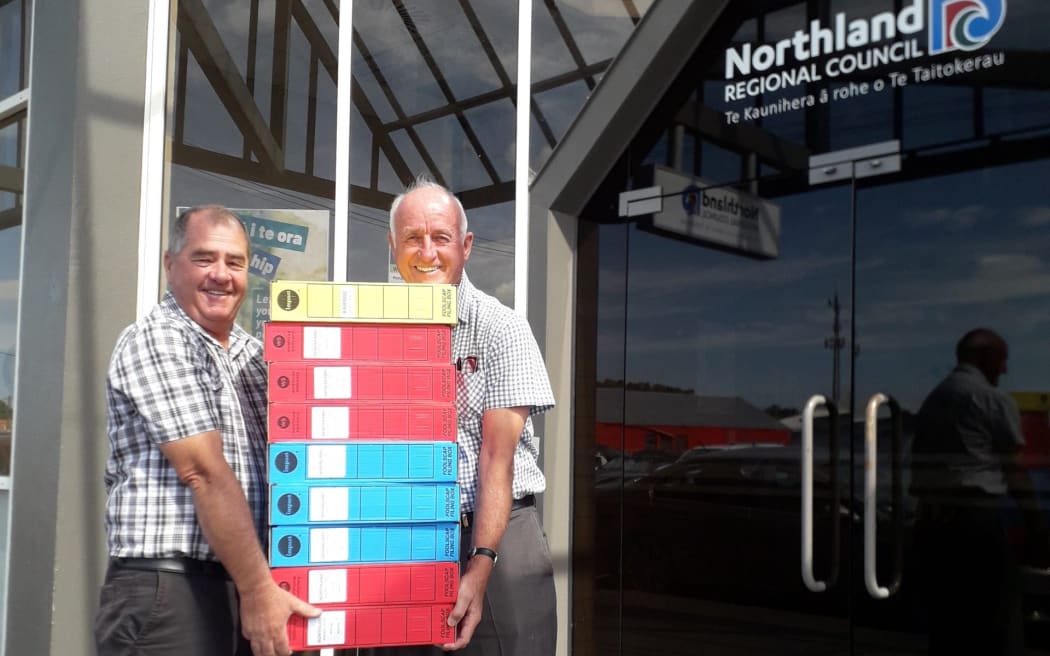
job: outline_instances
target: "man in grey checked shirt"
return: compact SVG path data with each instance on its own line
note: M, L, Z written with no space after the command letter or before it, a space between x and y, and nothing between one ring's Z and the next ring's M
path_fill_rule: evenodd
M111 450L104 477L108 493L106 518L110 560L94 627L99 655L285 656L290 653L285 626L291 613L314 617L320 611L281 589L273 582L262 546L266 527L266 384L260 342L233 323L246 292L250 242L238 215L216 205L190 209L175 220L164 261L170 291L148 315L123 331L113 352L107 382L108 431Z
M553 572L547 540L540 523L534 495L545 490L545 480L537 462L538 450L530 416L549 410L554 402L545 366L529 326L525 319L472 285L463 269L474 242L461 204L448 190L422 177L392 202L388 241L400 274L407 283L449 283L458 285L458 322L452 330L452 356L459 369L457 396L461 496L463 521L460 588L449 622L457 625L457 641L441 648L476 655L543 656L554 653L557 627ZM429 653L432 648L400 648L397 653Z

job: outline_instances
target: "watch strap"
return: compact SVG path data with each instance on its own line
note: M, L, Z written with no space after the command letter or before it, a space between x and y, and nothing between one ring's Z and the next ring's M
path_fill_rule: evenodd
M468 559L473 559L474 557L479 555L491 558L494 565L498 560L498 554L495 550L484 547L472 547L468 553Z

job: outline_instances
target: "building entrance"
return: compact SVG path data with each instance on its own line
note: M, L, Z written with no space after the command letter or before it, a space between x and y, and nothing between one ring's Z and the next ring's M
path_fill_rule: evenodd
M958 642L984 653L1050 653L1050 583L1044 553L1050 505L1050 348L1045 338L1050 304L1050 247L1044 184L1050 177L1046 117L1030 112L1050 80L1020 87L1013 73L1035 35L1024 22L1047 17L1045 7L1017 0L982 47L934 56L930 3L850 3L770 3L770 11L730 14L702 47L594 199L580 225L580 259L580 315L595 319L577 335L578 414L593 415L593 426L576 425L576 453L590 453L575 465L574 653L855 654L959 653ZM961 337L980 327L994 331L1009 347L1005 367L970 367L974 406L943 408L924 402L955 368ZM835 50L836 11L873 29L893 19L897 35ZM660 206L615 216L619 192L653 187ZM900 148L857 160L821 157L885 142ZM796 31L823 44L822 29L829 29L828 51L794 50ZM822 75L798 82L784 76L804 64ZM866 69L860 63L881 47L889 59ZM909 8L922 13L923 29L908 33ZM767 62L779 52L806 62Z

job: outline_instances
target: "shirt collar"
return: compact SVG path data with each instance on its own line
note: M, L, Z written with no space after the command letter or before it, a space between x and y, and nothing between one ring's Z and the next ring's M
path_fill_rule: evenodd
M161 303L166 311L174 315L197 333L217 346L224 349L223 345L187 314L177 302L171 292L166 291ZM248 335L236 322L230 331L228 354L235 357L246 344Z
M968 363L958 363L955 368L955 371L978 377L983 382L990 385L990 383L982 371L975 365Z
M468 323L473 313L474 300L477 294L477 290L470 281L465 270L457 287L457 324L461 325Z

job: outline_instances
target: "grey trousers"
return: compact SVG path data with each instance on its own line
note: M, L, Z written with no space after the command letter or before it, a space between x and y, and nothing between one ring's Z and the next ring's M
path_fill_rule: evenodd
M548 543L535 506L512 510L507 529L499 547L499 561L491 574L486 592L483 616L468 647L454 653L468 656L551 656L555 653L557 633L556 600L552 565ZM428 656L446 653L434 647L401 647L360 651L363 656ZM464 528L462 534L460 559L461 569L465 571L467 550L472 546L471 528Z
M158 571L145 571L119 568L110 564L100 595L100 604L94 627L98 656L251 656L251 647L240 633L239 610L236 590L232 582L225 579Z

